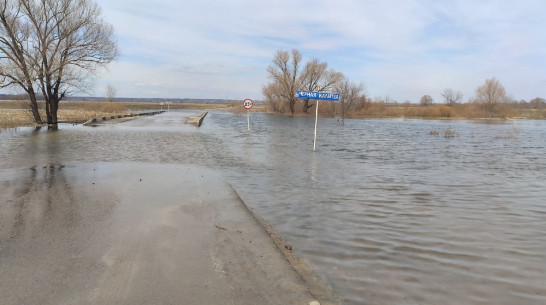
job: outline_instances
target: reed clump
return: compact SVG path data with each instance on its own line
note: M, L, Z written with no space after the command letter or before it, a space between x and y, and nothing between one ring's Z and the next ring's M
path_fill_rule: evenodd
M242 115L246 113L248 111L243 107L242 102L236 101L231 101L229 104L229 111L237 115Z
M31 115L26 110L20 109L0 109L0 128L10 128L20 126L32 126L34 123Z
M444 131L444 137L447 138L452 138L456 136L457 134L455 130L456 129L454 129L450 127L449 127L445 130Z
M452 127L448 127L448 128L442 131L441 131L437 129L430 130L428 134L432 136L438 136L442 133L445 138L451 138L456 136L457 134L457 132Z

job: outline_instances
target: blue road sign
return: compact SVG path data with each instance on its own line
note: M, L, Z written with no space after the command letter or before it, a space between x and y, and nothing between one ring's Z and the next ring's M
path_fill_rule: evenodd
M339 101L339 94L335 93L319 92L308 91L304 91L298 90L297 92L298 98L322 100Z

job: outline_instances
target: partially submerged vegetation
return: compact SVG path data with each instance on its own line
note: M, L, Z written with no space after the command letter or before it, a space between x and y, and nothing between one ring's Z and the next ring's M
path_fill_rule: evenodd
M452 138L456 136L457 134L457 132L452 127L448 127L448 128L442 131L438 130L439 129L434 129L430 131L429 130L429 135L435 136L439 136L441 133L446 138Z

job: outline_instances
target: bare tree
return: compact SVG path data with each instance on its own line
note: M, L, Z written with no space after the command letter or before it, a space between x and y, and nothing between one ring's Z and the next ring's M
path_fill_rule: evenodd
M388 95L386 95L384 99L385 103L388 104L397 104L397 101L393 98Z
M272 82L264 88L264 94L266 98L270 97L276 100L268 100L268 104L277 104L287 102L290 114L293 115L295 110L295 105L297 101L296 91L300 89L302 85L301 68L300 68L302 57L298 50L293 49L291 53L287 51L277 51L273 59L273 63L267 70L269 77Z
M546 104L546 100L543 98L537 97L531 100L530 100L529 104L535 109L540 109L545 108Z
M279 92L281 92L281 88L275 83L271 83L265 86L264 86L262 90L267 104L270 106L272 111L277 113L281 113L285 111L285 106L286 102Z
M30 103L29 107L35 122L41 124L42 120L39 111L36 99L35 82L37 78L35 62L34 58L35 52L32 48L28 48L28 44L33 44L33 37L28 20L26 19L21 10L22 1L16 1L2 0L0 3L0 88L10 87L14 86L22 88L28 96Z
M116 88L112 86L109 84L106 88L106 100L109 102L113 102L116 96Z
M420 100L420 104L423 106L427 106L432 105L433 101L432 97L429 95L423 95Z
M57 114L60 101L73 91L89 92L91 76L116 58L118 53L116 43L113 39L113 27L102 20L100 7L93 0L2 0L0 8L6 18L2 19L1 44L6 47L2 49L3 58L1 72L3 86L20 86L28 93L32 104L34 89L39 88L46 103L47 124L57 124Z
M363 83L356 83L352 82L347 79L343 79L342 81L337 83L335 89L340 95L340 100L342 124L344 124L344 120L346 117L348 112L354 107L357 102L362 96L363 90L364 92L365 87Z
M475 101L483 105L486 111L492 116L494 112L495 108L498 104L506 102L508 98L504 86L495 78L487 79L483 85L477 88L475 92L476 94Z
M454 105L458 102L462 100L463 96L461 92L459 91L455 92L451 89L449 88L445 88L442 94L442 96L446 104L450 106Z
M301 69L302 57L298 50L294 49L290 54L288 51L277 51L274 56L273 63L267 70L269 78L271 82L262 88L264 95L268 104L272 107L273 111L280 112L288 111L292 116L295 111L295 106L298 101L296 94L296 90L303 90L321 92L332 90L335 84L343 79L343 74L327 68L328 64L315 58L310 59ZM312 106L309 99L303 99L303 110L306 114Z
M327 70L327 65L326 61L321 63L317 58L313 58L307 62L300 77L301 77L302 81L302 89L308 91L322 92L331 90L336 83L340 82L343 78L343 74L339 72L332 70ZM314 105L309 103L310 99L304 99L303 110L307 114L308 110Z

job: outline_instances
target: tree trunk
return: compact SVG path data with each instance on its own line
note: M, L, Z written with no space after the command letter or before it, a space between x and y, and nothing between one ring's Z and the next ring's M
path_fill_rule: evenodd
M54 125L58 124L58 120L57 116L59 100L53 97L47 97L46 100L46 106L47 124L50 125Z
M289 105L291 116L293 116L295 111L295 105L296 101L294 100L290 100L289 103Z
M39 112L38 105L36 99L36 95L34 91L35 90L29 89L27 92L29 96L30 104L30 109L34 119L35 123L40 124L44 123L43 122Z
M304 99L303 109L304 113L308 114L308 110L312 107L313 107L313 104L309 104L310 99Z

